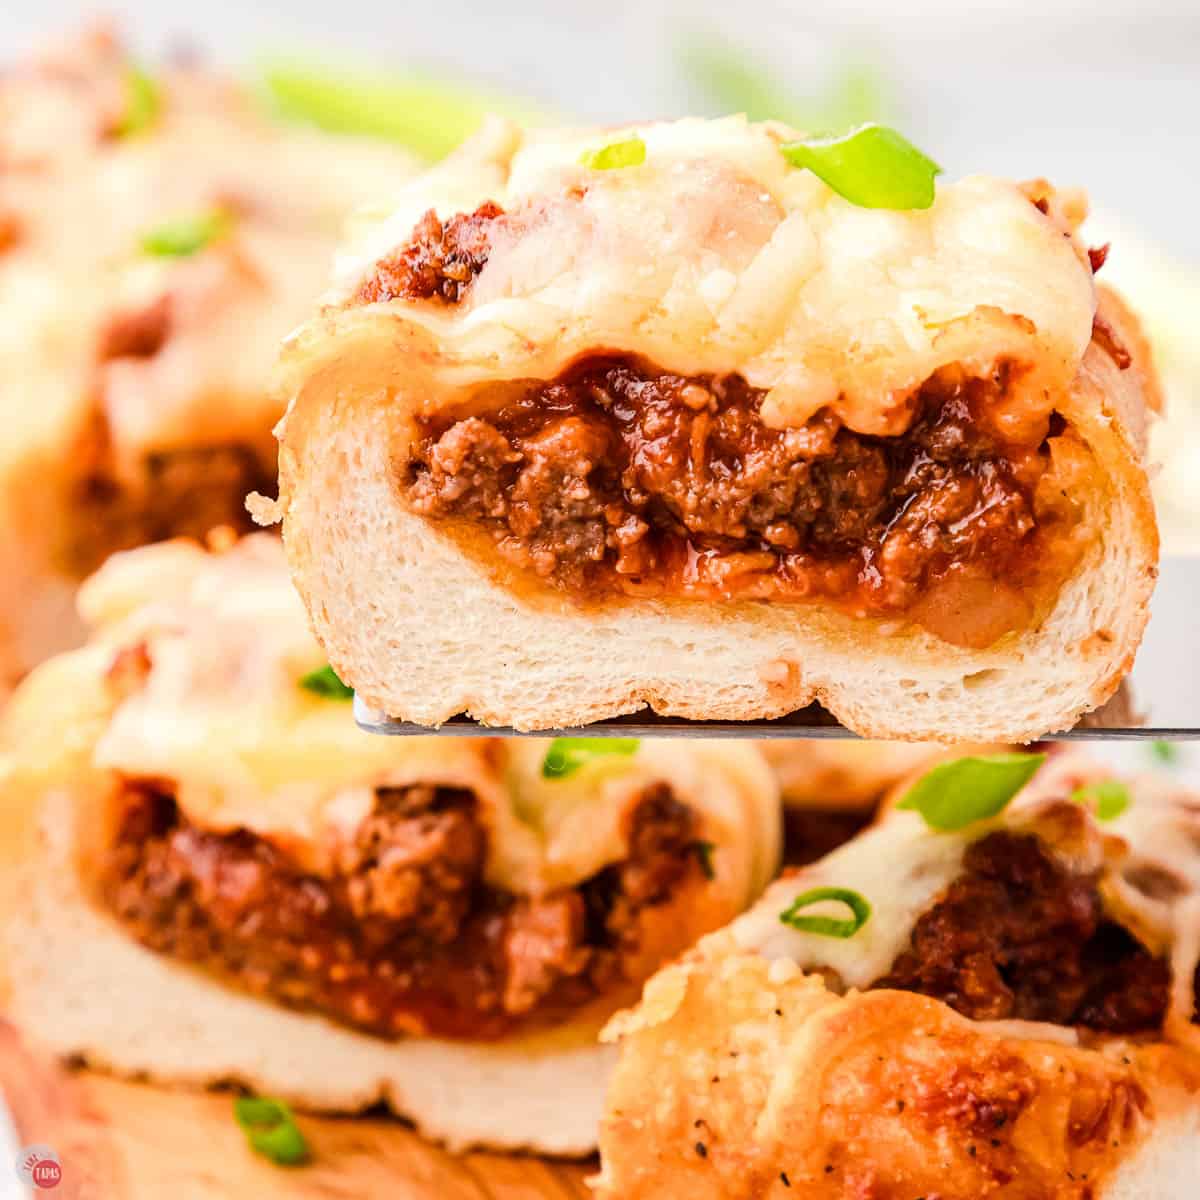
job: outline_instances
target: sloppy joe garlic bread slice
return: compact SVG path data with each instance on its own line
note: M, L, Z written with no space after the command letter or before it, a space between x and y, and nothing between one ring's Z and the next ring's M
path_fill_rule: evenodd
M7 686L38 661L83 639L72 601L79 582L114 551L180 534L202 536L220 522L246 528L244 496L275 478L275 444L269 432L283 410L268 388L278 342L306 313L321 291L348 213L370 197L387 195L413 172L410 158L391 147L276 124L243 85L197 65L139 65L110 30L98 27L17 63L7 64L0 85L0 405L6 430L0 449L0 682Z
M812 866L779 879L752 910L647 983L641 1006L614 1019L608 1033L623 1043L601 1133L600 1197L626 1200L682 1193L703 1197L872 1197L1169 1200L1192 1195L1200 1154L1200 971L1200 801L1162 779L1119 781L1083 758L1064 756L1046 763L1002 813L1003 792L1016 786L1011 758L927 778L911 810L894 807L876 826Z
M732 119L530 134L500 123L407 188L396 213L345 256L330 303L285 345L280 383L291 404L281 427L280 500L256 506L262 520L281 518L293 573L332 662L376 710L433 725L459 712L524 730L575 725L643 708L693 718L771 718L817 699L862 735L911 739L1024 740L1067 725L1111 694L1130 663L1145 621L1158 547L1143 463L1145 415L1156 389L1133 318L1093 281L1092 261L1075 233L1083 201L1048 188L977 176L939 187L930 208L895 211L856 207L783 155L790 130Z
M259 535L213 553L183 540L117 555L83 587L81 605L94 631L87 647L44 663L19 688L5 719L4 815L18 867L4 873L20 902L4 906L6 1012L24 1031L63 1055L170 1083L240 1082L308 1108L350 1112L383 1102L441 1141L582 1154L593 1147L611 1049L597 1044L597 1030L655 968L747 907L775 873L780 850L778 789L753 748L704 743L687 752L667 744L530 740L375 739L356 729L342 689L308 632L276 539Z

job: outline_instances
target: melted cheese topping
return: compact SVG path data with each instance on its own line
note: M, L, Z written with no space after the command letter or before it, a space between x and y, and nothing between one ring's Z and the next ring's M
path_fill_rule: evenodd
M813 865L777 881L753 908L709 942L713 947L755 951L770 959L796 963L806 971L832 970L846 987L865 988L887 973L895 959L908 945L915 925L961 872L966 847L999 829L1032 834L1068 869L1082 873L1101 871L1100 893L1111 918L1129 928L1153 953L1169 955L1174 983L1168 1029L1178 1036L1195 1037L1190 1017L1195 1007L1192 979L1200 956L1200 800L1162 780L1146 777L1130 782L1131 804L1117 820L1100 823L1069 797L1078 789L1111 777L1109 770L1076 753L1055 754L1000 816L952 833L933 833L917 813L892 809L876 825ZM851 938L840 939L792 929L779 918L799 894L825 885L858 891L872 906L871 918ZM806 915L847 916L843 905L830 902L805 908Z
M642 740L633 756L599 756L564 779L544 779L540 770L551 739L519 738L498 743L505 786L511 801L497 815L499 835L493 839L500 874L512 878L537 878L544 889L577 882L581 861L602 865L625 857L627 817L633 803L646 789L664 781L701 816L700 838L712 844L711 860L717 884L742 907L760 894L777 870L781 849L781 829L776 787L767 769L752 747L697 741L686 751L652 740Z
M96 630L88 654L107 646L111 663L120 652L144 646L150 668L112 707L92 753L94 764L123 774L172 781L180 809L198 826L222 832L242 827L281 843L312 871L328 871L374 803L374 788L419 783L474 790L490 835L487 877L493 885L515 893L536 893L577 883L627 855L627 813L645 789L663 781L701 817L701 836L716 843L716 888L740 908L759 893L776 868L779 852L778 792L767 768L750 748L703 744L690 753L646 742L631 756L601 756L561 781L541 778L546 739L385 738L365 734L354 724L349 703L320 697L298 685L303 675L325 665L274 538L258 534L219 554L206 553L193 543L174 541L114 556L81 590L80 609Z
M904 397L941 366L958 361L981 373L1006 356L1029 368L1015 384L1019 403L1044 413L1050 394L1068 387L1090 338L1096 301L1089 266L1058 206L1044 216L1015 184L980 176L941 186L931 210L900 212L860 209L840 198L809 172L788 166L778 145L795 135L780 126L728 118L642 125L619 130L522 133L503 123L493 124L458 155L405 188L394 211L340 260L337 300L351 296L376 263L407 243L420 216L432 207L444 219L495 200L510 216L493 226L489 260L459 305L399 300L384 306L428 335L430 372L446 391L421 397L427 408L455 402L463 390L499 378L551 378L573 359L598 347L643 355L665 370L687 374L741 372L753 386L770 390L762 412L769 425L800 425L825 404L860 433L900 433L907 423ZM583 150L635 134L647 143L644 166L595 172L578 163Z
M864 988L884 974L906 945L916 921L960 872L963 854L972 839L967 834L930 837L922 819L916 813L896 812L811 866L774 883L752 910L735 922L730 930L738 950L754 950L771 959L792 959L806 970L832 969L848 987ZM812 888L832 886L859 892L871 906L871 916L852 938L840 939L797 930L780 922L780 916L798 896ZM846 917L844 905L822 902L805 909L805 915Z

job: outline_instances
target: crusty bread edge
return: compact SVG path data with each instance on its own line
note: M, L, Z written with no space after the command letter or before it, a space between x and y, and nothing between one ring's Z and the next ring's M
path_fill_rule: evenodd
M1053 1177L1088 1153L1097 1200L1165 1200L1190 1194L1200 1156L1200 1055L1179 1045L1110 1039L1091 1048L1039 1037L1035 1025L1022 1037L968 1021L935 999L888 990L836 995L817 977L806 977L792 964L745 955L705 957L697 952L649 982L641 1006L615 1019L609 1032L623 1042L601 1129L602 1170L595 1182L599 1200L632 1200L684 1193L701 1200L756 1196L839 1197L850 1173L905 1182L916 1191L932 1189L952 1200L977 1195L955 1172L976 1167L970 1143L978 1139L980 1162L1008 1144L1034 1170ZM1037 1080L1018 1122L974 1126L992 1095L1019 1094L1023 1080ZM1084 1097L1082 1112L1112 1121L1116 1132L1072 1125L1074 1095ZM908 1178L915 1151L921 1178Z

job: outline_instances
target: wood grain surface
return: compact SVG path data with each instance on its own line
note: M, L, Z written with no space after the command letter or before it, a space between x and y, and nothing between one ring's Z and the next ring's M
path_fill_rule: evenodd
M232 1093L173 1090L110 1078L91 1071L66 1071L25 1044L12 1026L0 1022L0 1091L6 1096L21 1145L47 1144L57 1152L64 1170L61 1186L38 1194L63 1200L233 1200L265 1197L280 1200L584 1200L590 1195L584 1181L596 1164L553 1162L530 1157L475 1153L455 1157L429 1144L399 1122L384 1118L298 1118L313 1153L310 1165L280 1168L252 1153L232 1115ZM13 1164L0 1162L0 1196L8 1196L16 1178Z

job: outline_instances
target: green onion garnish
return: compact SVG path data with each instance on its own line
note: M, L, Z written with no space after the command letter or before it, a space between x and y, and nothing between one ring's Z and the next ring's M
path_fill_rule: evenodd
M331 666L326 665L303 675L299 681L300 686L324 698L338 700L352 700L355 692L339 678Z
M706 879L711 880L715 879L715 870L713 862L713 854L715 847L714 842L703 840L697 840L689 844L689 848L695 856Z
M146 132L157 121L161 108L161 98L158 85L152 77L138 67L130 65L125 74L126 107L114 131L120 137L134 136Z
M1046 759L1046 754L1000 754L989 756L968 756L937 765L919 779L908 791L897 808L918 811L929 827L940 832L953 832L979 821L997 816L1029 781Z
M1111 821L1120 816L1130 805L1131 799L1128 789L1123 783L1115 780L1105 780L1100 782L1078 788L1071 794L1070 799L1091 809L1100 821Z
M545 114L503 96L483 93L455 81L414 72L386 73L324 63L271 59L262 66L262 83L276 113L283 118L307 123L330 132L374 137L394 142L431 161L443 157L479 128L489 113L500 113L528 125L545 121Z
M646 158L646 146L643 140L636 135L627 139L609 143L595 150L586 151L580 158L580 163L587 168L595 170L610 170L642 165Z
M930 208L935 198L934 180L942 169L893 129L869 122L840 136L803 140L784 144L779 148L790 165L809 169L836 192L856 206L877 209L906 210Z
M207 212L166 222L144 233L140 240L141 249L148 254L160 257L189 257L199 252L228 233L232 226L232 219L227 210L216 208Z
M871 915L871 905L859 892L836 887L817 887L803 893L795 898L789 908L780 914L779 921L799 931L843 939L850 938L867 923ZM834 901L845 905L854 916L846 919L815 915L805 915L800 911L819 902Z
M557 738L551 743L542 765L542 778L555 779L565 778L594 759L607 756L630 756L636 752L640 744L638 739L601 737L586 738Z
M1156 739L1151 742L1150 750L1153 756L1157 761L1166 764L1172 764L1177 761L1179 754L1178 746L1168 741L1161 739Z
M280 1165L295 1165L306 1161L309 1156L309 1148L303 1134L296 1124L290 1108L282 1102L274 1099L253 1097L238 1097L233 1105L235 1118L244 1131L251 1148Z

